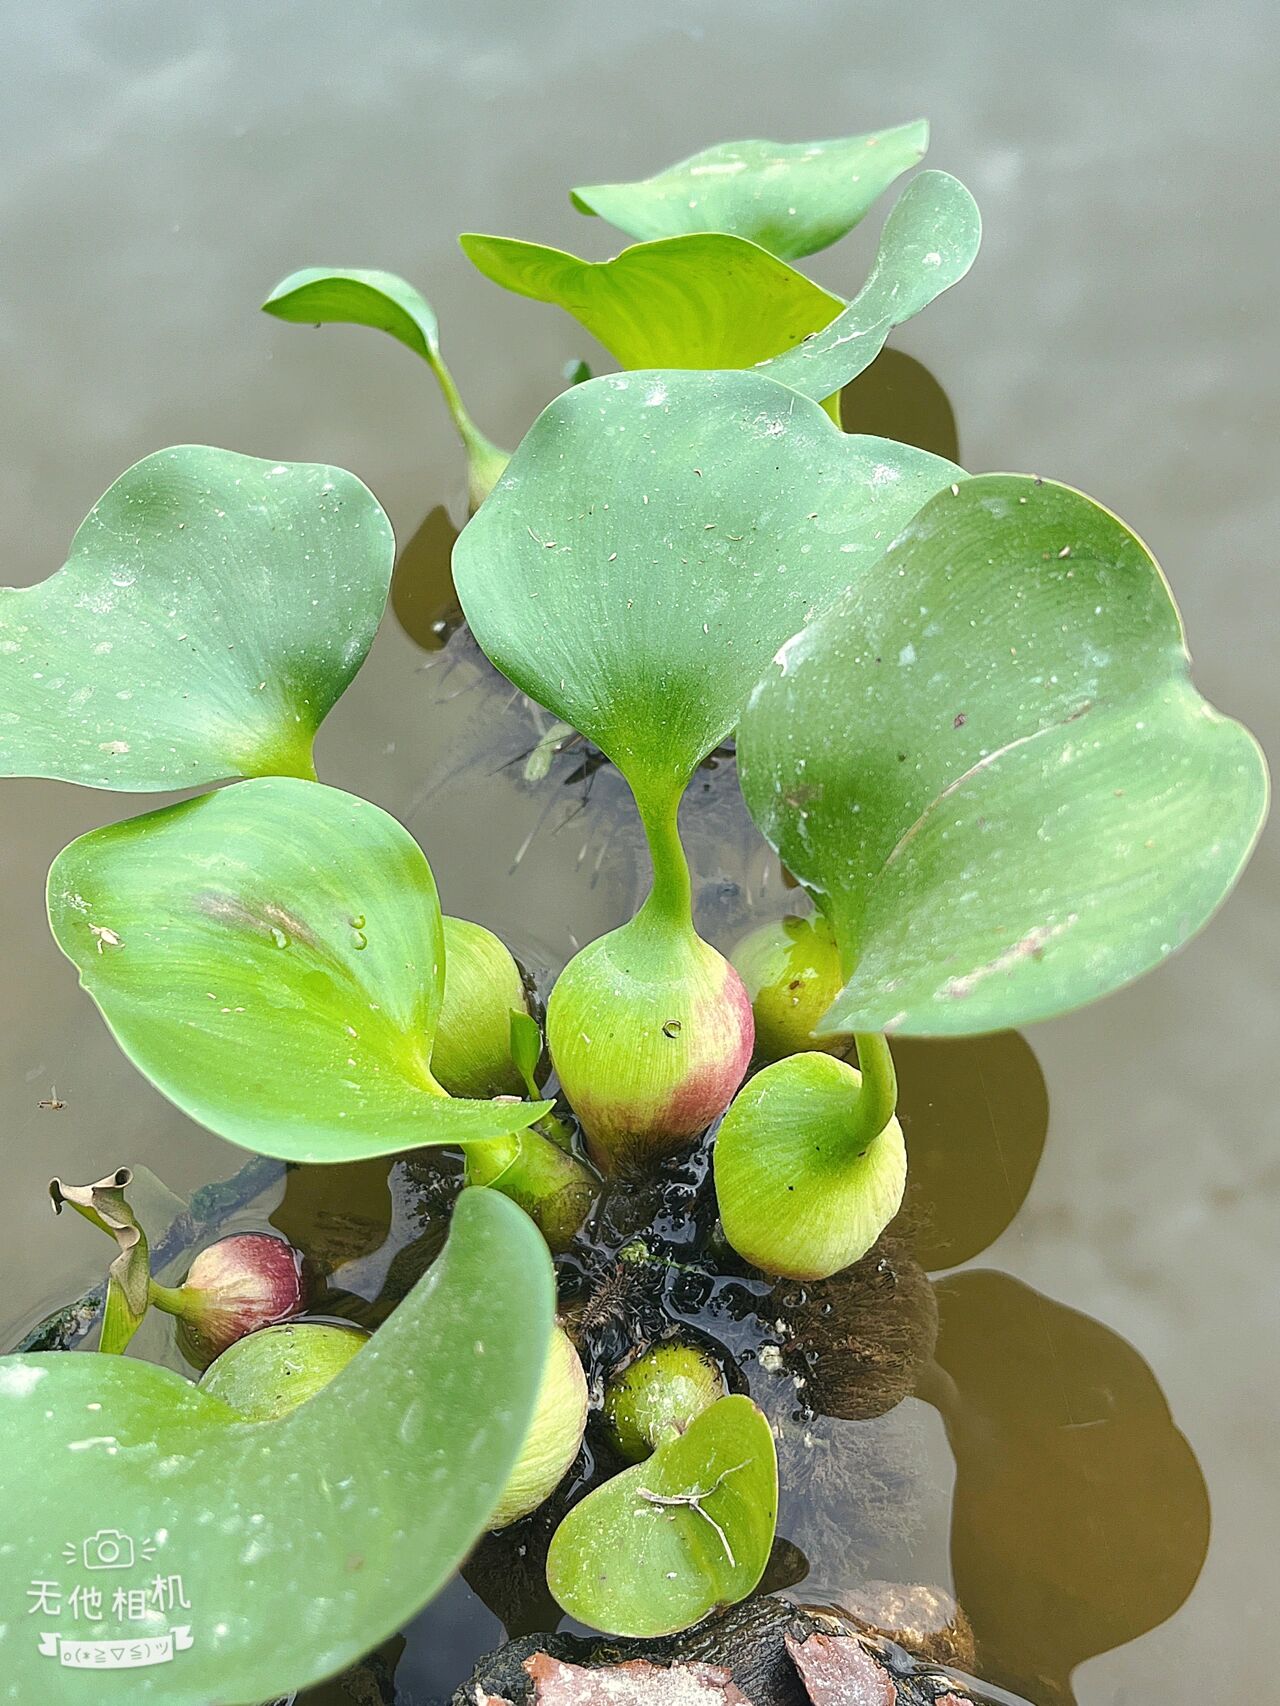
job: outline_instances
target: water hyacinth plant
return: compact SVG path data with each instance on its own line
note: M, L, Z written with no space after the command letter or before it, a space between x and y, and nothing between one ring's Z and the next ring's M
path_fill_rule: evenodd
M653 1259L614 1240L610 1296L557 1323L555 1283L590 1271L590 1228L708 1131L725 1265L809 1282L858 1263L899 1211L908 1172L890 1035L958 1036L1017 1026L1080 1007L1151 969L1209 920L1247 859L1267 806L1257 743L1195 693L1178 611L1153 557L1125 524L1084 495L1029 474L978 474L912 445L839 427L839 396L901 324L965 276L979 249L978 210L954 177L921 171L895 201L865 284L846 302L792 264L838 239L924 154L928 131L918 124L829 143L727 143L639 182L576 189L575 204L638 240L603 262L503 236L464 236L467 257L495 283L571 312L622 369L570 380L508 456L476 428L442 359L435 313L414 288L389 273L313 266L281 282L264 305L278 319L386 330L433 369L467 454L470 509L452 560L469 630L496 669L622 775L648 845L653 881L634 917L580 949L552 985L544 1025L512 953L480 923L445 917L425 852L392 816L316 777L313 737L363 662L388 597L395 545L381 506L353 474L190 445L156 453L121 475L76 533L66 566L35 588L0 590L0 771L132 792L208 791L79 837L53 861L47 897L53 934L126 1055L184 1114L243 1148L305 1167L445 1148L461 1154L465 1179L444 1253L374 1336L306 1318L301 1266L284 1240L242 1233L198 1255L181 1287L158 1286L120 1174L58 1195L116 1238L98 1352L0 1358L0 1412L29 1470L7 1530L27 1567L49 1524L105 1490L132 1525L180 1542L201 1603L170 1692L103 1676L103 1697L254 1703L336 1672L422 1607L482 1533L554 1515L545 1584L565 1611L610 1635L663 1636L755 1591L776 1536L777 1468L770 1419L701 1346L666 1340L602 1360L592 1334ZM759 923L728 958L697 933L679 813L698 766L732 742L749 815L813 905L806 917ZM177 1316L200 1385L120 1354L152 1303ZM24 1632L0 1636L6 1671L50 1700L77 1699ZM589 1425L605 1455L574 1470Z

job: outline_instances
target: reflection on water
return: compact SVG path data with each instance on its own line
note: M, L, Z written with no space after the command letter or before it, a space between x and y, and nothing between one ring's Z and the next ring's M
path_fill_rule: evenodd
M1041 1070L1029 1044L1019 1033L1005 1032L961 1040L900 1039L893 1045L901 1098L901 1118L911 1160L904 1208L916 1258L929 1272L957 1266L986 1250L1012 1222L1029 1191L1043 1152L1049 1117L1048 1095Z
M451 552L459 532L445 508L439 504L430 511L398 553L390 593L391 610L406 635L426 651L439 651L462 619L452 579Z
M931 370L901 350L889 348L841 393L841 424L846 432L869 434L914 445L956 463L961 463L956 417L949 397Z
M936 1372L922 1382L944 1418L956 1463L950 1542L956 1592L975 1629L983 1674L1026 1693L1039 1706L1072 1706L1071 1672L1084 1660L1134 1639L1171 1616L1191 1592L1206 1556L1211 1528L1208 1495L1199 1467L1148 1365L1130 1345L1103 1325L998 1272L969 1271L938 1281L939 1328Z

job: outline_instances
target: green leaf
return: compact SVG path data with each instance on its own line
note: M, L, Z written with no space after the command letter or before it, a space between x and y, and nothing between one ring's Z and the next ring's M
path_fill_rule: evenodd
M840 140L790 144L758 140L722 144L703 151L645 180L575 188L570 199L581 212L599 215L634 238L649 239L690 232L722 231L748 238L784 258L795 259L828 247L855 226L886 187L926 153L929 127L923 120L892 129Z
M524 1008L512 1007L509 1018L509 1045L511 1058L522 1081L532 1097L537 1095L536 1075L543 1049L542 1032L537 1020Z
M952 464L907 446L842 434L817 405L753 373L656 372L598 377L561 395L544 410L516 452L506 476L460 537L453 556L456 588L474 635L491 659L513 682L602 748L641 798L673 800L703 757L732 731L747 694L778 647L857 577L932 493L964 476Z
M312 775L311 745L318 726L352 679L369 649L386 601L395 552L390 524L371 493L353 475L322 465L272 463L209 447L184 446L155 453L133 466L100 499L77 532L65 567L31 588L0 588L0 774L45 776L96 787L135 791L174 790L230 778L278 773Z
M554 1291L550 1262L536 1230L520 1211L496 1193L476 1192L459 1199L446 1251L355 1360L315 1396L279 1420L254 1424L169 1371L131 1359L88 1353L50 1353L0 1359L0 1420L9 1451L24 1471L5 1482L5 1577L10 1595L0 1653L10 1697L55 1706L155 1700L169 1706L249 1706L333 1675L395 1631L439 1591L486 1524L520 1452L539 1390L553 1323ZM91 1677L39 1649L43 1637L120 1642L167 1635L175 1626L184 1632L170 1662L125 1669L95 1668ZM67 1603L74 1588L102 1590L102 1622L78 1618ZM27 1583L56 1587L59 1611L34 1616ZM102 1537L116 1530L116 1559L132 1555L133 1565L93 1569ZM115 1589L143 1594L146 1608L140 1621L112 1609Z
M991 474L934 497L878 565L780 653L755 692L738 733L743 792L758 826L830 915L850 978L821 1029L957 1035L1019 1025L1075 1008L1147 972L1203 925L1231 888L1251 849L1267 807L1266 767L1251 735L1208 705L1194 690L1179 616L1160 571L1142 543L1116 518L1080 493L1026 476Z
M447 1099L430 1074L429 1060L442 997L443 935L436 888L428 863L407 830L370 803L320 784L281 778L252 781L90 833L61 852L49 873L49 911L54 934L127 1055L159 1089L195 1120L246 1148L291 1160L333 1162L432 1145L465 1143L524 1128L551 1105Z
M613 355L623 368L747 368L792 347L827 325L840 311L842 301L753 242L721 233L708 232L666 238L628 248L611 260L594 263L557 249L503 237L467 234L459 238L463 250L481 273L507 290L564 308Z
M454 380L440 353L438 320L428 301L412 286L395 274L383 271L319 267L300 269L279 282L262 305L264 312L284 321L309 325L329 323L354 324L385 331L423 359L433 371L468 458L472 507L477 508L501 473L508 456L475 426L464 405Z
M669 1634L693 1625L715 1607L739 1602L755 1588L764 1571L774 1536L777 1505L777 1472L773 1436L764 1414L744 1395L722 1398L694 1418L686 1431L659 1445L652 1456L596 1488L569 1512L551 1540L546 1579L557 1601L573 1617L608 1634L647 1637Z
M825 1279L864 1256L900 1209L906 1181L907 1159L901 1128L896 1117L866 1143L849 1143L861 1094L861 1075L853 1067L824 1053L806 1052L787 1057L758 1072L735 1097L717 1132L713 1155L716 1191L725 1235L737 1252L763 1270L803 1280Z
M929 170L915 178L896 203L887 220L871 273L859 294L838 317L805 342L761 364L764 374L818 401L830 396L866 369L878 355L893 328L912 317L965 276L979 251L982 219L969 190L947 173Z

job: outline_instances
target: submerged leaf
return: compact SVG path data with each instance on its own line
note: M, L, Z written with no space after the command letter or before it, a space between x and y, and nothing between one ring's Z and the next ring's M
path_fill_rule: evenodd
M738 752L744 793L755 820L797 877L822 899L852 974L821 1029L959 1035L1023 1024L1077 1007L1140 976L1200 929L1228 892L1249 854L1266 809L1264 760L1248 731L1213 710L1193 688L1180 620L1160 571L1141 542L1109 512L1073 490L1020 475L988 475L933 498L883 558L773 661L741 721Z
M478 507L504 468L508 454L491 442L474 424L464 406L452 376L440 353L438 320L428 301L404 279L385 271L318 267L302 269L281 280L262 305L264 312L284 321L309 325L328 323L355 324L386 331L431 366L468 457L472 508Z
M685 1432L666 1440L646 1459L596 1488L569 1512L551 1540L546 1577L556 1599L570 1615L605 1633L651 1637L689 1628L715 1606L737 1603L753 1590L763 1574L773 1540L777 1505L777 1473L773 1436L764 1414L744 1395L722 1398L694 1418Z
M128 1057L189 1116L245 1148L291 1160L335 1161L491 1138L527 1126L551 1104L452 1100L439 1089L428 1066L443 993L443 936L436 887L427 861L409 833L376 806L317 783L277 777L249 782L85 835L61 852L49 874L49 908L53 931Z
M705 232L666 238L628 248L611 260L593 263L556 248L500 237L468 233L460 238L462 249L482 274L510 291L564 308L609 351L623 368L746 368L789 349L827 325L841 310L842 301L755 243L723 233Z
M977 206L964 184L944 172L929 170L915 178L896 203L887 220L874 265L861 291L840 315L809 340L761 364L762 373L818 401L834 394L874 362L893 328L912 317L967 274L979 250L982 224Z
M778 647L861 575L930 495L964 476L954 465L912 447L842 434L817 405L754 373L657 372L599 377L557 397L538 417L491 498L463 531L454 552L455 583L474 635L495 664L516 684L602 748L638 794L673 800L699 763L733 728L750 689Z
M174 790L230 778L273 774L312 775L311 747L317 728L364 661L386 602L394 556L391 526L371 492L350 473L322 465L273 463L210 447L186 446L153 453L124 473L100 499L75 535L66 566L30 588L0 588L0 775L33 775L130 792Z
M689 232L727 232L746 237L788 260L803 257L830 245L855 226L886 187L924 155L928 144L928 123L918 121L892 129L839 140L789 144L758 140L715 145L645 180L580 187L572 192L573 203L581 212L599 215L634 238L651 239Z
M540 1386L553 1322L554 1288L549 1258L533 1225L495 1192L474 1192L459 1199L444 1255L349 1366L307 1402L278 1420L253 1423L168 1370L135 1360L87 1353L50 1353L0 1359L0 1418L9 1453L23 1468L5 1482L6 1581L34 1585L45 1596L17 1608L0 1635L0 1662L10 1697L56 1706L153 1700L171 1706L250 1706L335 1674L404 1624L441 1588L487 1522L520 1451ZM69 1608L72 1589L100 1590L96 1616ZM107 1659L122 1646L149 1654L117 1669Z

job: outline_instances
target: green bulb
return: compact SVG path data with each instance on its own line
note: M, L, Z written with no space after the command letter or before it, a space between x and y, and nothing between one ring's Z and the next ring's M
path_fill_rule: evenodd
M534 1128L488 1140L470 1143L464 1150L465 1176L468 1185L491 1186L512 1199L535 1221L553 1253L560 1254L568 1248L582 1224L599 1188L599 1180L579 1159Z
M762 925L740 940L729 955L750 997L755 1021L755 1057L766 1064L796 1053L818 1050L840 1056L846 1053L852 1040L847 1036L814 1036L814 1028L844 985L839 952L829 923L820 913L804 917L788 916Z
M824 1279L864 1256L900 1208L906 1181L906 1150L900 1125L895 1116L874 1134L865 1133L858 1113L864 1080L859 1070L826 1054L811 1052L790 1056L757 1072L735 1099L718 1130L714 1153L715 1185L724 1233L737 1253L766 1272L802 1280Z
M234 1342L211 1364L200 1382L201 1389L221 1400L249 1421L270 1421L283 1416L320 1391L344 1367L371 1336L356 1326L302 1321L263 1328Z
M527 999L519 969L509 950L493 932L466 920L444 916L445 976L443 1001L431 1057L431 1072L436 1081L452 1096L481 1099L499 1095L525 1096L525 1086L511 1054L511 1013L527 1011Z
M712 1357L690 1345L672 1342L653 1347L622 1370L610 1376L605 1389L604 1414L609 1439L621 1456L634 1464L648 1458L664 1439L684 1433L696 1416L726 1394L722 1373Z
M492 1529L504 1528L534 1510L554 1491L578 1453L585 1430L588 1402L587 1381L578 1353L562 1327L553 1331L545 1370L528 1436L488 1525Z

